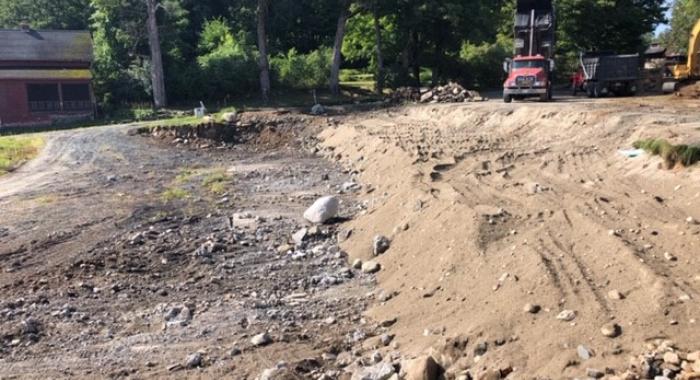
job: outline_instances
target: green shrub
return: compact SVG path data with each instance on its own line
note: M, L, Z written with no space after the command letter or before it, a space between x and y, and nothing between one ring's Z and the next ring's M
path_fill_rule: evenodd
M664 160L667 168L673 168L678 164L688 167L700 161L700 146L678 145L674 145L663 139L646 139L644 140L639 140L633 144L636 149L642 149L652 155L656 155L661 156Z
M507 57L511 55L508 43L501 38L498 42L492 43L485 42L477 45L467 41L463 43L460 53L460 58L464 65L463 70L463 80L470 88L481 89L501 86L501 80L505 75L502 70L502 64Z
M308 54L300 54L294 49L289 50L286 55L282 55L272 58L271 62L271 66L275 83L283 87L298 89L314 89L324 87L328 85L332 58L332 49L323 47Z
M227 23L222 19L215 19L205 23L198 46L200 53L197 59L199 68L198 83L193 89L199 87L199 91L203 92L201 97L210 99L226 97L228 95L240 95L248 93L257 89L258 70L254 45L247 42L248 38L243 34L236 36L232 33Z

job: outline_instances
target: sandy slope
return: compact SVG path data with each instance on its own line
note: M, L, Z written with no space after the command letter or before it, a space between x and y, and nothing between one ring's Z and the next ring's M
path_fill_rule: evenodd
M372 191L363 196L368 207L366 214L349 223L354 232L344 245L352 257L370 260L372 236L383 233L393 239L392 248L378 259L383 268L379 275L379 287L399 295L369 312L376 319L399 317L394 330L403 351L418 355L448 337L463 335L469 338L464 358L442 359L454 367L514 366L517 378L582 376L586 368L623 367L630 355L643 351L644 343L655 338L670 338L686 349L700 349L700 330L696 323L700 293L700 226L685 221L690 216L700 220L700 174L697 169L669 171L660 169L658 158L625 159L617 151L644 137L663 137L688 143L700 141L700 112L695 105L679 108L626 101L593 103L436 105L387 110L352 118L320 135L329 155L358 171L359 180ZM604 338L599 329L613 320L624 329L620 338ZM583 344L596 353L593 359L579 365L575 347ZM474 365L474 348L478 342L488 342L488 352ZM556 315L567 308L578 313L573 323L557 320ZM531 314L522 311L526 302L541 305L541 313ZM613 300L607 294L614 289L625 295L623 300ZM677 257L677 262L665 259L665 252Z

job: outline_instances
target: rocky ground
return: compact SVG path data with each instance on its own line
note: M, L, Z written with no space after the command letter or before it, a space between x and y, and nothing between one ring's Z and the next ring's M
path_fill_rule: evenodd
M256 115L245 123L250 132L227 144L207 139L174 139L137 135L132 127L112 127L51 134L47 151L35 162L2 181L0 236L0 363L0 378L197 377L253 379L265 369L284 361L295 376L316 378L328 371L337 371L337 356L347 355L355 342L377 333L376 327L363 320L362 313L371 300L372 277L350 267L337 242L340 223L363 209L354 199L352 174L321 160L305 149L315 125L288 117L280 128L275 114ZM339 216L324 225L312 225L301 217L306 207L325 194L337 195L341 200Z
M696 299L700 294L696 252L699 243L698 174L693 168L664 169L660 159L647 156L628 158L617 150L629 148L636 139L653 137L688 143L700 138L696 104L665 99L563 100L553 104L517 103L430 104L363 111L330 111L335 115L312 117L289 111L250 112L229 127L203 125L184 129L117 126L49 134L47 147L38 159L0 180L0 378L195 378L352 380L521 379L698 379L700 371Z

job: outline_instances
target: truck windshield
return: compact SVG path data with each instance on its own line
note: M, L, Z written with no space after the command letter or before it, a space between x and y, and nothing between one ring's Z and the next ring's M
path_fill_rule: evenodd
M530 68L546 68L547 61L541 60L517 60L513 62L513 68L515 69Z

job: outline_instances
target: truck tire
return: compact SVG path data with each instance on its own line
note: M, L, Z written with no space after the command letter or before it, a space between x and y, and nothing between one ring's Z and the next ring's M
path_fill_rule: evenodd
M512 101L512 96L508 95L505 95L504 93L503 100L506 103L511 103Z

